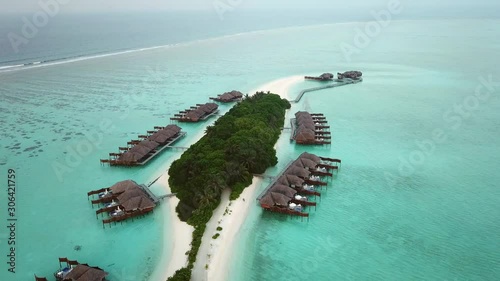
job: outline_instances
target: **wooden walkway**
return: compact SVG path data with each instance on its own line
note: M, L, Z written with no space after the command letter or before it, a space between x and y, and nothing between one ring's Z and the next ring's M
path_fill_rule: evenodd
M351 84L355 84L363 81L363 79L361 78L357 80L349 79L350 78L345 78L341 80L338 79L332 80L336 83L325 85L326 86L317 87L306 89L300 92L296 99L291 101L291 102L298 103L304 95L305 93L322 90L325 89L338 87Z
M296 160L297 159L290 161L285 167L280 174L275 177L268 176L264 175L260 175L260 177L264 178L266 177L272 179L271 183L263 190L257 198L256 200L259 201L265 195L266 195L269 189L274 186L274 185L277 181L287 170Z

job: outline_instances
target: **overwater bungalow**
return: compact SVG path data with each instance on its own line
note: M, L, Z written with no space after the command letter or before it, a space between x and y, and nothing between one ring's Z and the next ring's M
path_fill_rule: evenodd
M332 73L324 73L319 76L316 77L312 76L305 76L304 78L307 80L327 81L329 81L333 80L334 76Z
M88 197L97 195L97 198L91 201L92 205L97 204L101 204L101 208L96 211L96 216L100 214L107 214L107 218L103 219L103 224L122 221L131 218L144 215L152 212L159 202L159 198L154 195L145 185L140 185L131 180L126 180L117 183L110 187L88 192Z
M348 78L354 80L359 80L362 76L362 72L358 71L347 71L343 73L337 73L337 77L340 81L341 80L345 78Z
M177 141L181 138L186 135L179 126L171 124L165 127L154 127L154 130L148 131L147 134L138 136L139 139L129 141L126 147L119 147L120 152L116 153L109 153L109 159L101 159L101 163L106 163L112 166L136 166L145 164L154 157Z
M291 202L290 203L291 199L285 195L278 193L273 192L269 192L259 200L260 205L263 209L274 212L287 214L291 215L304 217L308 217L309 215L308 213L304 212L302 206L296 204Z
M314 115L307 112L300 111L295 114L295 118L291 120L292 133L291 134L291 140L295 140L297 144L308 145L312 145L331 144L331 134L329 131L330 126L327 125L327 122L324 116Z
M177 114L174 115L176 116L169 119L181 122L197 122L205 120L210 117L216 115L218 112L218 105L215 103L207 103L205 104L199 104L183 111L181 111Z
M338 165L340 164L341 166L341 160L339 159L322 157L311 154L307 152L303 152L299 157L299 159L308 159L314 161L317 165L317 167L323 167L331 170L338 169Z
M219 102L226 103L240 101L243 97L243 93L239 92L240 91L232 90L234 91L226 92L224 93L219 95L216 97L212 97L209 99Z
M108 273L98 267L93 267L86 264L81 264L75 260L70 260L66 258L59 258L59 270L54 273L55 280L58 281L105 281ZM39 277L35 275L35 281L48 281L48 279L44 277Z
M310 201L307 196L320 196L321 194L315 190L317 187L327 185L327 182L321 181L322 177L330 177L333 175L329 171L338 168L332 164L336 160L340 161L341 160L321 157L305 152L299 156L296 160L290 162L284 169L282 173L275 178L257 198L262 208L269 211L305 217L310 215L304 212L304 206L316 206L316 202Z
M308 199L304 194L302 195L301 196L297 190L286 185L280 184L281 183L276 183L268 190L271 192L280 193L290 198L290 202L293 203L308 206L316 206L316 202L312 202L308 200Z

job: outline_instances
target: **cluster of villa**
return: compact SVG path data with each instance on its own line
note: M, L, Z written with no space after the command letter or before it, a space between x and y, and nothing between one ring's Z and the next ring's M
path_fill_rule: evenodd
M117 183L110 187L88 192L88 197L97 195L98 198L92 200L92 205L97 204L101 205L101 208L96 211L96 216L99 214L108 214L107 218L103 219L103 225L123 221L127 219L147 214L153 211L159 202L159 198L154 195L145 185L140 185L131 180L126 180Z
M327 121L323 114L312 114L302 111L300 111L295 114L296 119L291 119L291 124L292 128L291 139L294 140L298 144L309 145L313 145L330 144L331 134L329 130L330 126L327 125Z
M205 104L199 104L183 111L181 111L177 114L173 115L176 116L169 119L181 122L197 122L208 119L209 117L213 116L218 113L218 105L214 103L207 103Z
M96 212L96 218L101 214L103 225L119 222L151 213L162 198L173 196L171 194L158 197L153 194L146 185L140 185L131 180L124 180L109 187L87 192L88 197L93 197L91 201L93 207L96 203L100 207ZM186 134L179 126L172 124L164 127L157 126L152 130L143 135L139 135L137 140L132 140L128 142L126 147L119 147L119 153L109 153L109 159L102 159L100 163L107 163L113 166L133 166L144 165L163 150L169 147ZM59 257L59 270L53 274L57 281L104 281L108 273L98 267L93 267L86 264L81 264L77 261ZM196 122L204 120L218 113L218 105L214 103L205 103L192 107L175 115L171 120L186 122ZM232 91L211 99L221 102L228 102L237 101L242 98L241 92ZM36 281L49 281L44 277L34 276Z
M182 137L186 135L178 125L169 125L165 127L155 127L155 130L147 131L147 135L138 135L139 140L132 140L128 142L126 147L119 147L120 153L109 153L109 159L101 159L101 163L108 163L113 166L119 165L122 166L134 166L146 164L148 161Z
M337 73L337 76L339 80L346 78L354 80L359 80L362 76L362 72L358 71L347 71L343 73Z
M320 193L316 191L317 188L328 185L324 178L334 176L330 171L339 169L337 164L341 163L341 160L322 157L312 154L304 152L294 161L289 163L282 173L262 192L257 199L263 209L274 212L303 217L308 217L310 214L304 211L304 206L316 206L316 203L309 200L308 196L320 196Z
M224 94L219 95L216 97L211 97L210 99L218 102L222 102L224 103L240 101L242 99L243 95L241 92L233 90L234 91L224 93Z
M337 79L334 79L334 75L331 73L324 73L319 76L305 76L304 78L307 80L328 81L332 81L334 80L338 81L341 81L346 78L349 79L355 80L359 80L362 76L362 72L358 71L347 71L343 73L337 73Z

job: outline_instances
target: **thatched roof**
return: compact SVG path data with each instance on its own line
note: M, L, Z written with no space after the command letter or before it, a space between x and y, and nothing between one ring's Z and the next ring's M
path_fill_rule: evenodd
M347 78L356 79L362 76L362 72L358 71L347 71L339 75L342 76L340 77Z
M139 187L137 183L131 180L124 180L126 181L121 181L116 183L110 187L109 188L114 194L118 194L122 193L127 190L132 188Z
M171 125L167 125L164 129L165 130L170 130L175 132L178 133L181 131L181 127L178 126L174 124L169 124Z
M205 103L207 104L203 105L204 110L209 110L205 112L210 113L218 109L218 105L215 103Z
M310 173L308 170L297 166L292 165L292 166L288 168L285 172L286 175L294 175L302 178L306 178L309 177Z
M280 184L287 185L287 186L292 185L289 182L287 177L285 176L287 175L284 175L279 178L278 179L276 182Z
M205 116L205 111L199 108L197 108L197 109L189 111L186 115L186 117L190 119L190 120L195 122L200 120L200 119L204 114Z
M118 161L129 162L136 162L138 161L145 156L145 154L134 152L128 151L119 156Z
M324 80L327 80L335 78L333 77L335 76L331 73L322 73L324 74L320 75L320 78Z
M282 175L277 181L277 183L288 186L302 186L304 182L304 180L294 175Z
M195 122L199 121L202 117L213 112L218 109L218 105L214 103L207 103L197 107L197 108L186 113L185 117L189 119L194 122Z
M314 131L313 131L309 129L303 129L305 130L297 131L297 132L295 136L295 141L298 143L314 143L316 140Z
M313 161L318 164L321 163L321 159L317 155L306 152L302 153L299 157L299 158L304 159L308 159Z
M301 124L305 122L310 122L314 123L314 121L312 117L313 116L300 115L302 116L297 117L296 120L298 124Z
M109 274L102 270L84 265L79 264L74 268L65 276L64 281L102 281Z
M301 130L308 129L315 131L315 124L313 122L309 122L309 121L307 122L297 123L298 127L297 125L297 130Z
M223 102L229 102L234 100L239 99L243 97L243 93L242 93L238 91L232 90L234 91L224 93L224 94L219 95L217 99Z
M132 211L136 209L140 209L139 210L153 207L157 206L154 203L140 187L138 186L127 190L123 193L118 196L117 199L120 205L124 207L125 211Z
M297 118L299 118L301 116L311 116L310 113L304 111L300 111L296 113L295 116Z
M316 141L315 133L316 125L311 114L303 111L300 111L295 114L296 120L297 128L295 132L295 140L297 143L310 144L314 144Z
M300 158L296 160L296 162L300 162L303 167L308 168L312 168L312 169L316 168L317 164L317 163L309 159L301 158Z
M120 203L121 204L134 197L145 195L143 191L138 187L136 188L127 189L124 193L120 194L117 198Z
M148 148L152 150L158 147L159 145L158 143L153 141L148 140L144 140L142 141L137 145L140 145Z
M170 138L176 135L178 133L172 129L161 129L163 130L159 130L157 133L165 136L169 138Z
M259 203L262 204L270 206L274 206L274 201L270 193L268 193L260 199Z
M163 134L159 131L147 138L151 141L153 141L159 144L165 144L170 138L170 136Z
M297 191L290 187L282 184L276 184L269 190L272 192L280 193L287 196L288 197L293 198L293 197L297 192Z
M143 194L139 196L133 197L124 202L119 201L121 202L119 203L124 207L125 211L132 211L136 209L143 210L141 209L153 208L156 206L153 201Z
M138 144L134 146L128 151L137 153L141 155L145 155L149 153L152 149L141 145L139 144Z
M290 202L291 198L286 196L286 195L279 193L273 192L268 193L270 194L273 200L275 205L282 206L288 206L289 200Z

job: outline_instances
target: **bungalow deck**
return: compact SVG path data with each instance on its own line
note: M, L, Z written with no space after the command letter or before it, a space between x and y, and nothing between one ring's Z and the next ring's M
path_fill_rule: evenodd
M97 204L103 204L113 202L117 200L116 204L108 207L103 207L97 210L96 211L96 218L100 214L108 213L119 208L126 211L122 215L112 216L102 220L103 228L108 224L124 221L134 217L143 216L149 213L153 212L154 208L159 204L161 199L172 196L169 194L159 197L152 193L148 186L143 184L139 185L135 184L127 191L127 189L118 194L109 193L107 195L91 201L92 205ZM120 195L126 192L131 192L134 193L133 197L144 198L140 199L135 198L126 200L135 200L137 206L132 208L127 211L126 207L127 202L119 202ZM113 189L119 182L112 187L104 188L88 192L88 197ZM152 202L144 208L141 208L140 202L148 199ZM139 188L143 193L133 190Z

